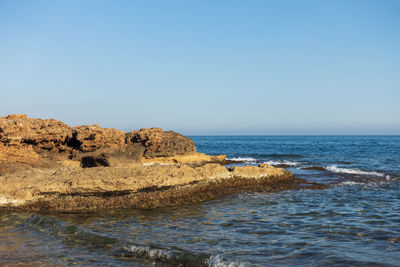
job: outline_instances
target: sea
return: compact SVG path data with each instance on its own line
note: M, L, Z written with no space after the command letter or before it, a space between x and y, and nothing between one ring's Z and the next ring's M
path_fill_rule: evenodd
M277 166L284 166L297 177L328 185L326 189L311 189L291 190L272 193L250 193L238 194L200 203L153 210L130 209L99 212L55 213L4 212L0 214L0 266L196 266L400 266L400 136L191 136L200 152L214 155L225 154L237 165L266 163Z

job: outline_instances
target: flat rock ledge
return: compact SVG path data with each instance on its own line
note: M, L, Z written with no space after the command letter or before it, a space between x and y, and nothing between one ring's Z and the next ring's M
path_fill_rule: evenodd
M212 163L197 167L186 165L167 165L155 164L148 166L136 164L120 167L81 168L80 166L66 166L55 169L29 169L9 175L1 176L0 193L0 204L3 210L52 210L61 211L98 210L122 208L152 208L165 207L214 199L221 196L242 192L257 191L271 191L291 188L295 187L295 180L289 171L282 169L250 166L227 168L216 163Z
M259 191L266 192L298 188L305 185L311 188L316 186L295 178L289 171L264 164L257 166L224 167L229 163L225 155L213 156L197 153L193 141L189 138L171 131L166 132L159 128L143 129L126 133L117 129L102 128L97 125L72 127L55 120L30 119L25 115L11 115L0 118L0 210L82 211L124 208L152 208L165 207L214 199L226 195L238 193Z

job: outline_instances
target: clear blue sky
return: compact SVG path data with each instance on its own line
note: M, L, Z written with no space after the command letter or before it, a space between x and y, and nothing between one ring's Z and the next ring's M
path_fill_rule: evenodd
M0 0L0 114L25 113L32 117L55 118L72 125L98 123L104 127L113 127L125 130L156 126L179 131L185 134L400 134L400 1L369 0L263 1L65 1L12 1Z

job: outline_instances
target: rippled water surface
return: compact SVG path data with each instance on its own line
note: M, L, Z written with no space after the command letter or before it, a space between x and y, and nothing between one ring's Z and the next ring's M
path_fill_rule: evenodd
M244 137L192 137L200 152L212 154L227 154L228 158L235 160L246 160L248 165L266 162L275 165L285 164L297 177L328 184L328 190L312 190L288 191L276 193L250 193L231 196L212 201L168 209L146 210L121 210L99 213L59 214L9 213L0 215L0 265L22 263L29 265L59 265L160 266L190 265L195 266L400 266L400 136L342 136ZM320 167L311 171L303 168Z

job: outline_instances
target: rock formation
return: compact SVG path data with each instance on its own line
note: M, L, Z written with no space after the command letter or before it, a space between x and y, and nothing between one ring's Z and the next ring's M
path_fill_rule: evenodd
M170 131L165 132L160 128L152 128L150 129L141 129L137 131L133 131L126 134L126 139L128 144L131 143L133 144L138 143L142 144L145 148L144 157L166 157L178 155L182 155L194 153L196 152L196 148L192 140L180 134Z
M33 164L69 159L83 160L83 166L98 165L89 163L97 162L102 166L109 166L112 161L115 165L119 161L126 162L139 162L143 156L147 158L162 157L169 157L177 155L183 155L196 153L196 149L192 140L180 134L171 131L165 132L161 128L143 129L126 133L120 130L108 128L102 128L97 125L71 127L60 121L49 119L45 120L29 118L25 115L19 114L0 117L0 140L1 152L0 163L10 163L15 162Z
M0 209L21 210L88 210L133 207L149 208L167 206L210 199L223 195L247 191L267 191L292 188L298 184L289 171L265 164L258 166L238 166L227 168L223 165L229 163L224 155L212 156L196 152L196 147L191 139L175 132L163 130L159 128L143 129L126 133L117 129L102 128L97 125L72 127L53 119L42 120L29 118L25 115L11 115L0 118Z

